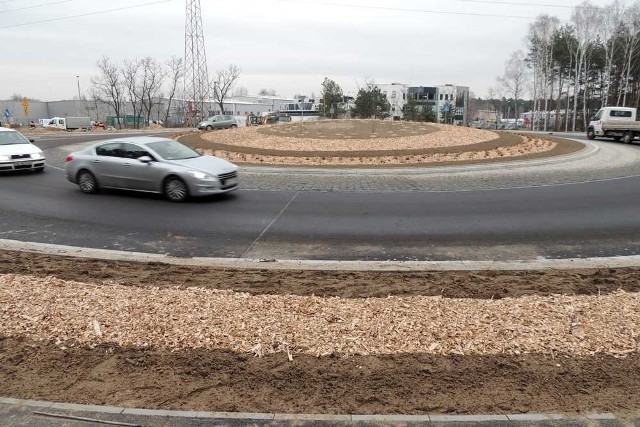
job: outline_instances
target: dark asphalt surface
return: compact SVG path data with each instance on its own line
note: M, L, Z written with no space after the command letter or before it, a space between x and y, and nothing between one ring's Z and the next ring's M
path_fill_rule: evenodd
M96 195L85 195L65 179L63 171L50 168L43 174L0 175L0 238L70 245L168 254L187 257L196 256L309 259L367 260L530 259L542 256L553 258L640 254L640 177L581 184L491 191L385 193L238 191L230 195L197 200L184 204L172 204L160 197L121 192L106 192Z

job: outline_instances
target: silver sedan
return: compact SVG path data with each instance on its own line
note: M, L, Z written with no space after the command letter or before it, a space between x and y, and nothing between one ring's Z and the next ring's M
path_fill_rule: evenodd
M170 201L181 202L191 196L202 196L229 192L238 188L237 166L223 159L211 156L203 155L175 140L157 137L134 137L104 141L80 151L74 152L66 157L66 175L68 180L77 185L85 193L94 193L103 188L121 189L164 194Z

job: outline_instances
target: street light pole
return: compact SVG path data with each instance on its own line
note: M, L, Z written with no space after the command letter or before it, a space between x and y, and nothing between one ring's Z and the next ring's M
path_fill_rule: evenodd
M80 88L79 75L77 75L77 80L78 98L78 102L76 105L76 112L78 116L80 115L78 106L81 101L81 92Z

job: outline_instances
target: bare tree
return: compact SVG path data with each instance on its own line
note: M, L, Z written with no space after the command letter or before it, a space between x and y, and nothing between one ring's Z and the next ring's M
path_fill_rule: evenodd
M132 112L134 120L134 127L139 129L139 120L142 110L142 101L145 96L144 89L140 82L140 78L141 62L137 59L130 61L125 61L122 71L123 80L128 98L128 101L132 108Z
M518 118L518 100L522 94L527 81L527 77L524 53L520 50L512 53L511 57L505 62L505 71L503 76L497 78L498 83L500 83L507 93L514 98L515 106L514 106L516 122Z
M258 93L258 95L263 96L276 96L277 94L275 89L270 89L262 88Z
M121 124L119 119L122 105L125 99L125 90L119 68L110 61L108 57L105 56L96 63L101 74L91 79L92 85L92 93L99 99L111 107L115 113L118 125L121 129Z
M532 60L534 75L534 126L537 126L537 111L541 108L540 101L544 99L544 107L545 111L544 120L544 130L547 130L548 114L548 106L549 94L553 84L553 45L554 35L559 25L559 18L546 15L539 15L534 22L529 28L529 41L533 58Z
M622 90L619 93L617 105L620 105L620 94L622 91L622 105L626 105L626 100L631 74L638 56L638 47L640 40L637 35L640 31L640 4L635 3L625 11L623 20L622 31L624 62L622 76L623 81L620 86Z
M587 0L576 7L573 12L571 19L574 25L577 43L574 57L576 61L575 76L574 80L576 85L574 89L574 97L573 108L574 106L572 129L575 133L576 127L578 96L579 89L578 86L582 74L587 72L587 54L589 49L593 44L597 35L594 28L598 21L600 12L599 8L593 5ZM585 92L583 98L583 120L586 129L586 115L587 94L585 85Z
M214 100L218 105L222 114L224 114L224 100L225 100L239 78L241 71L237 66L231 64L225 69L218 70L216 73L215 79L212 83L214 94Z
M607 106L610 93L613 68L617 50L614 36L619 32L622 23L624 11L624 7L621 0L614 0L612 4L599 8L601 18L598 22L598 28L601 38L605 56L604 77L604 84L602 102L601 106Z
M146 122L149 123L152 109L157 100L158 95L165 77L166 73L161 64L151 57L142 59L141 64L143 72L141 84L142 88L142 105L146 114Z
M248 91L247 88L243 87L238 87L233 89L233 96L236 96L243 97L248 95Z
M498 125L499 120L500 122L499 111L501 108L502 88L500 87L490 87L487 89L488 97L488 102L489 106L494 112L495 126L497 129Z
M168 70L167 72L169 80L169 84L167 94L167 102L164 122L166 127L170 113L173 100L175 98L179 84L184 75L184 69L182 57L175 57L175 56L167 61L166 66Z

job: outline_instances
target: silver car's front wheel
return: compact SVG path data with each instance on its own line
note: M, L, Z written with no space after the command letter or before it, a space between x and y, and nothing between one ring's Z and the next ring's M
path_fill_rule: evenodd
M164 193L167 198L168 199L173 202L182 202L186 200L188 196L188 190L186 185L180 178L174 177L170 177L165 181L164 188Z
M78 185L81 191L88 194L92 194L97 192L99 188L96 180L93 174L87 170L83 170L78 173L77 179Z

